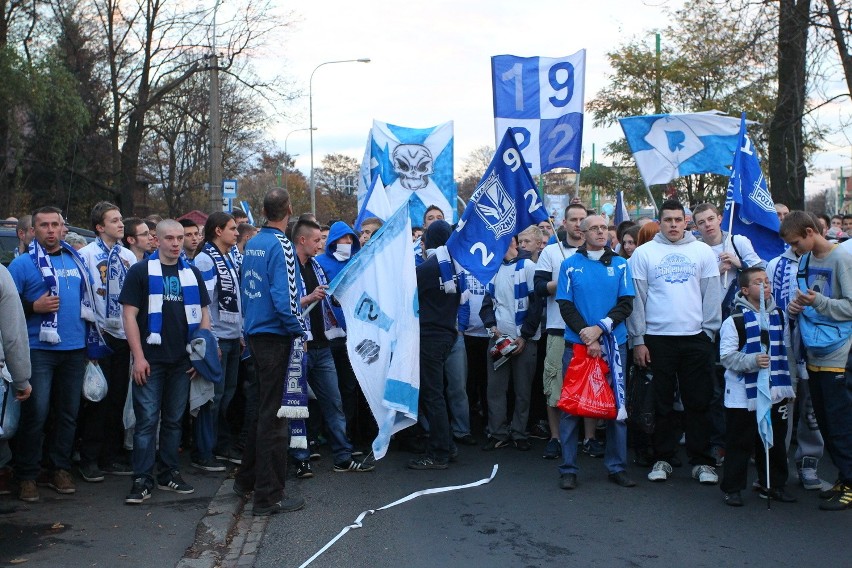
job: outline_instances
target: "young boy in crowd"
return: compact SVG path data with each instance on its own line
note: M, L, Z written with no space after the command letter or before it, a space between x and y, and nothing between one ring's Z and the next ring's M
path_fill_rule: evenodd
M792 408L787 405L788 398L794 398L784 340L785 330L783 314L776 308L767 274L763 268L751 267L742 271L737 279L741 290L735 295L733 314L723 322L720 333L720 358L725 370L726 458L721 488L725 495L725 504L732 506L743 506L741 492L746 486L748 465L753 452L757 470L761 497L783 502L793 502L797 500L784 491L788 476L786 447L784 441ZM771 421L773 444L768 451L769 467L769 483L767 486L767 453L758 432L756 405L758 393L758 374L763 368L770 371ZM768 325L761 325L760 310L761 294L764 299Z

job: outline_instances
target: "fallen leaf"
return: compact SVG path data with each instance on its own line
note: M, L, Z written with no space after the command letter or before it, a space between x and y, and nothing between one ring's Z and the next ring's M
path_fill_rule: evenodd
M11 560L10 559L10 564L19 564L27 562L29 560L26 558L16 558Z

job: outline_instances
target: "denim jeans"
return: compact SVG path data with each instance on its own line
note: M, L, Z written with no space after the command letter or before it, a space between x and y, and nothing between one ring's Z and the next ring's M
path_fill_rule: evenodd
M187 373L191 366L188 357L184 360L173 364L155 363L150 365L151 371L146 383L140 386L134 382L132 387L134 412L136 420L132 458L134 477L146 477L153 480L156 455L156 440L158 421L160 425L159 434L159 455L160 471L179 470L178 455L182 432L182 419L189 400L190 379Z
M467 355L465 347L464 336L459 334L451 349L444 367L444 372L447 385L446 390L447 401L449 408L452 433L455 437L462 437L470 434L470 421L469 406L466 388L467 376Z
M218 339L221 356L221 363L223 371L223 380L215 386L215 394L212 409L214 416L215 451L219 454L226 453L232 446L232 437L231 427L227 419L228 410L236 392L238 379L240 360L242 349L239 339Z
M329 441L334 457L334 463L343 463L351 459L352 447L346 436L346 420L343 409L333 357L329 346L320 348L308 348L307 353L307 382L315 394L329 437ZM295 460L304 461L309 459L310 453L307 448L291 448L290 454Z
M45 423L49 413L54 417L52 435L48 443L48 459L53 469L71 470L71 456L76 429L86 362L84 348L66 351L31 349L30 354L32 369L31 379L32 393L28 400L22 403L20 423L14 442L17 477L22 480L35 480L39 472L44 438Z
M292 346L293 337L269 334L248 336L249 345L256 367L258 412L250 419L247 441L242 460L242 465L234 481L247 490L254 489L254 507L266 507L280 501L284 494L287 464L286 451L289 441L288 420L277 416L281 403L287 369Z
M455 341L454 337L447 335L421 337L420 354L420 407L429 425L429 439L427 455L439 462L447 463L451 450L451 440L450 429L444 385L444 366Z
M610 420L606 422L606 444L604 458L604 465L609 473L615 473L626 470L627 450L627 429L625 421ZM559 467L560 474L572 473L576 474L579 470L577 463L578 439L578 430L583 421L583 417L576 416L560 411L559 429L563 460ZM573 345L566 344L563 356L563 377L573 357ZM619 348L622 362L627 362L627 346L622 344Z
M824 440L825 448L838 471L838 479L848 485L852 485L852 364L852 351L844 374L831 371L809 372L809 386L819 428Z

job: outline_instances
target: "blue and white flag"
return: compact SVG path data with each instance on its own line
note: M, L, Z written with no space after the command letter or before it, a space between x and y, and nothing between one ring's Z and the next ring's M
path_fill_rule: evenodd
M742 235L748 237L759 257L766 261L781 255L785 249L785 245L779 234L780 224L771 195L767 188L766 181L762 172L756 149L752 144L746 132L746 122L743 114L736 152L733 160L734 164L729 183L722 224L732 235Z
M244 200L240 202L243 210L246 214L248 219L248 224L254 225L255 223L248 201Z
M495 140L499 142L510 127L514 131L517 143L524 156L527 167L534 176L559 168L570 168L576 172L580 169L583 122L585 64L585 49L565 57L521 57L510 55L500 55L491 57L495 124Z
M379 433L372 446L376 459L382 458L387 450L391 435L417 422L420 378L419 353L420 344L417 287L408 204L404 203L371 238L330 283L328 293L334 296L342 307L347 327L347 350L352 367L378 425Z
M770 368L761 368L758 372L756 385L757 389L755 401L756 415L758 433L766 452L773 447L774 439L771 416L772 402L770 379ZM759 323L761 331L769 332L770 326L769 317L766 311L764 288L765 284L761 284L761 289L759 307ZM764 352L769 353L768 347Z
M616 197L616 201L614 213L614 223L617 228L623 221L631 220L624 200L624 191L618 191Z
M421 225L426 209L432 205L438 206L442 211L446 220L451 223L458 219L455 206L457 193L453 171L454 142L452 121L428 128L419 129L398 126L374 120L363 158L359 177L358 202L362 204L374 179L377 174L385 188L391 211L395 211L405 203L409 203L410 216L413 226Z
M627 141L646 186L667 183L675 178L692 174L713 173L729 176L737 143L740 121L733 117L723 116L718 110L688 114L668 114L632 117L619 119Z
M383 222L390 218L393 212L387 198L384 185L382 183L380 177L376 175L363 200L354 226L355 231L360 233L361 229L361 224L366 218L375 217L381 219Z
M548 220L548 213L538 193L534 182L516 142L513 130L509 129L504 136L495 156L469 201L461 219L446 245L453 259L472 274L485 287L497 272L514 236L531 225Z

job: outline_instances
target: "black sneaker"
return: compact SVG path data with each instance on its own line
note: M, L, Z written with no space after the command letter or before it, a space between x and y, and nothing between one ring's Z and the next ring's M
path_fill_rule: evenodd
M253 506L252 513L255 516L266 516L288 512L296 511L302 509L305 505L305 499L302 497L288 497L278 502L268 506L261 507Z
M167 476L159 476L157 482L157 487L162 490L172 491L181 494L190 494L194 492L194 488L183 480L179 471L175 470L168 473Z
M743 502L741 494L738 490L734 492L725 493L724 500L726 505L737 507L743 507Z
M828 499L821 501L819 505L819 509L829 511L839 511L852 508L852 486L841 484L834 496Z
M551 439L549 427L546 423L539 422L532 427L529 432L529 437L532 438L544 440L548 440Z
M319 443L315 440L310 440L308 444L310 455L310 460L315 461L321 459L321 454L319 451Z
M215 459L193 459L190 464L197 469L210 472L224 472L226 469L225 465Z
M100 468L103 472L110 475L123 476L130 476L134 474L132 467L128 464L117 461L107 464Z
M770 489L761 489L759 492L759 496L764 499L770 499L774 501L785 503L793 503L797 501L797 498L787 493L784 488L772 488Z
M518 450L523 451L529 451L531 448L530 442L526 439L518 439L514 441L514 445Z
M232 489L235 494L243 499L247 499L251 493L253 489L248 489L242 486L238 483L236 479L235 479L233 484Z
M470 446L474 446L478 445L478 441L476 439L472 434L469 433L462 436L457 436L459 437L454 436L454 440L458 443Z
M497 449L503 448L509 446L509 441L505 440L498 439L493 437L489 437L486 443L482 448L483 451L491 451Z
M447 469L448 463L446 462L438 461L434 458L430 456L426 456L419 458L410 460L407 466L409 469L420 470L440 470Z
M140 504L151 497L151 485L150 481L143 477L135 478L130 491L125 498L125 504Z
M79 467L79 472L84 481L92 483L96 482L100 482L104 480L105 476L103 471L99 469L96 463L81 463Z
M376 469L374 465L367 464L364 462L351 459L350 460L333 465L333 471L338 472L370 472Z
M562 456L562 449L561 444L559 440L555 438L550 438L547 443L544 450L543 457L545 459L556 459Z
M605 449L602 443L595 439L584 440L582 451L589 456L594 458L598 458L603 457L605 453Z
M296 478L303 479L311 478L314 476L310 462L311 461L306 460L304 461L300 461L296 463L296 469L295 474Z
M238 465L242 465L242 453L234 449L232 449L225 452L218 452L214 454L215 459L224 462L229 462Z

